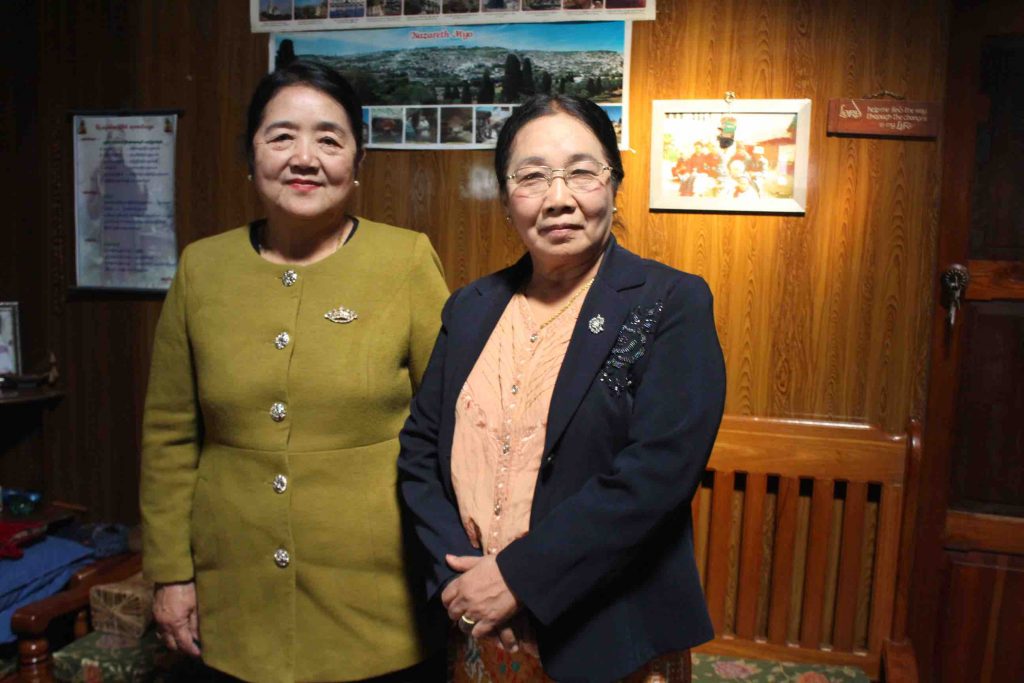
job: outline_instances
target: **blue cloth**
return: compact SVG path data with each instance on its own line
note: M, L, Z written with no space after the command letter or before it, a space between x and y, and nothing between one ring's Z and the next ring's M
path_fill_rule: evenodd
M58 530L55 535L67 539L78 542L93 549L96 558L103 558L129 552L128 538L130 529L124 524L88 523L89 524L73 525Z
M17 639L11 629L11 618L16 610L23 606L57 593L62 589L76 570L86 564L94 555L92 550L76 542L56 537L48 537L41 541L24 547L24 556L16 560L0 559L0 645Z

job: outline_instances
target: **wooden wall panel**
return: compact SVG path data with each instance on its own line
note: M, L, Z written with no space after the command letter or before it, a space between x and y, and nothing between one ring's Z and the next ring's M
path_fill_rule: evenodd
M32 371L45 354L25 353L45 337L46 311L46 280L25 275L46 273L48 255L39 236L35 204L20 200L42 184L42 168L38 161L39 126L35 111L34 87L38 79L38 64L24 56L37 54L39 37L32 31L24 31L0 39L0 158L4 162L6 182L0 183L0 203L5 209L0 229L0 301L18 301L20 305L20 333L23 350L23 368ZM42 466L46 453L43 421L47 410L0 409L0 487L35 487L43 484ZM10 9L32 15L28 0L10 2Z
M946 598L939 628L940 638L936 655L937 681L953 683L968 680L983 683L1018 680L1024 677L1024 655L1020 646L1024 635L1024 557L976 552L946 551L943 570L946 587Z
M828 97L858 96L885 88L922 99L942 99L946 24L944 5L931 2L768 3L665 0L659 6L659 21L634 23L631 89L631 150L623 153L626 178L620 193L618 236L628 248L707 278L716 296L716 313L729 373L726 411L734 414L866 421L899 433L909 416L919 414L925 372L927 316L936 231L938 142L833 138L824 135ZM813 98L809 206L804 217L648 212L651 99L718 98L730 89L743 98ZM495 201L474 191L475 181L491 168L488 152L413 153L377 151L367 159L360 206L363 212L426 231L436 242L453 288L512 261L522 252L504 224Z
M848 93L861 95L883 87L927 99L940 99L943 79L938 59L919 59L925 54L942 55L945 28L939 3L831 3L678 2L661 4L657 24L635 24L631 141L637 153L627 155L625 223L643 227L639 240L630 242L643 253L707 277L716 296L716 312L729 372L728 413L864 420L898 432L914 409L927 321L925 315L935 231L937 144L826 137L824 129L827 99ZM718 98L731 89L741 98L813 98L809 207L804 217L736 216L645 212L651 98Z
M899 433L910 416L920 414L927 355L927 317L937 225L938 142L826 137L826 99L890 89L914 99L942 99L947 25L946 3L926 1L838 0L829 3L740 0L660 0L657 22L635 22L631 71L631 150L624 152L626 178L620 193L617 233L627 248L706 277L715 293L717 321L728 367L727 412L748 415L864 421ZM52 415L45 447L36 439L25 447L45 455L49 493L89 505L97 516L135 520L139 427L151 339L160 301L110 296L66 297L73 223L67 110L75 108L181 108L177 210L181 245L254 219L259 209L247 182L240 137L247 98L267 64L266 36L249 34L247 2L57 0L22 4L29 20L4 25L4 41L36 26L35 53L20 56L35 63L37 96L21 96L15 116L0 115L2 137L28 128L29 153L20 153L33 188L5 197L34 232L22 236L11 223L0 229L18 260L1 256L0 297L36 297L28 342L57 349L68 394ZM651 99L719 97L731 89L741 98L813 98L809 204L804 216L722 215L647 211ZM522 251L494 197L489 152L374 151L365 162L355 209L363 215L424 231L431 237L453 288L514 261ZM5 68L4 93L27 79Z
M161 297L73 292L73 219L71 137L67 112L84 109L180 109L176 208L179 246L257 217L256 197L248 186L240 139L245 107L254 84L266 69L266 39L249 34L246 3L125 2L121 0L84 0L40 3L24 1L19 21L4 26L4 45L26 43L19 36L35 27L33 51L23 50L4 64L4 85L25 83L17 70L25 62L35 78L14 102L17 119L35 123L30 132L4 122L2 139L15 133L33 148L24 156L27 179L36 174L39 182L18 186L5 203L26 216L18 228L7 223L2 229L5 241L13 235L31 235L30 243L19 236L15 268L3 275L0 297L20 298L30 320L37 316L24 339L28 360L40 363L47 348L56 351L66 395L46 417L45 438L26 439L12 451L39 453L38 472L25 475L26 458L0 453L0 484L16 481L44 486L48 496L86 504L95 518L136 521L141 419L153 332L161 304ZM35 259L42 267L28 266Z

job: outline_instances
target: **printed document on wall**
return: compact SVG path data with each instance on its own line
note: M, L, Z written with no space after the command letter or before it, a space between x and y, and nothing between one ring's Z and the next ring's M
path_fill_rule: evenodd
M177 264L177 249L175 233L175 150L177 114L148 115L74 115L73 121L75 180L76 256L77 286L81 288L148 290L166 290L172 281Z

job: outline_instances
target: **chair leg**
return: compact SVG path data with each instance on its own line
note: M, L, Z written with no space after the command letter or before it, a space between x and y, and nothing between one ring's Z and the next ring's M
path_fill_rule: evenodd
M88 634L90 630L89 619L89 613L87 609L82 609L77 612L73 628L73 635L76 640L83 637Z
M21 683L54 683L52 660L48 641L45 637L37 639L25 639L18 642L19 662L18 676Z

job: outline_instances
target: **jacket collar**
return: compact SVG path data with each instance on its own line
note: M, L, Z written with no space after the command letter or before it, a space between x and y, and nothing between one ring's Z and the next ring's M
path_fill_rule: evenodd
M642 285L645 281L645 273L643 267L643 259L619 246L614 235L610 235L608 243L605 247L601 265L595 279L595 286L600 284L613 291L621 291ZM486 297L493 296L506 303L528 280L532 273L532 261L528 252L510 267L476 281L473 286L479 294Z
M595 378L616 340L618 331L629 313L631 300L624 292L643 285L646 279L643 259L619 246L613 234L607 245L595 281L585 298L554 388L548 419L543 464L551 464L550 454ZM511 267L477 281L474 286L482 299L477 326L462 357L457 361L453 375L454 386L461 387L483 349L512 296L526 283L532 272L532 262L528 254Z

